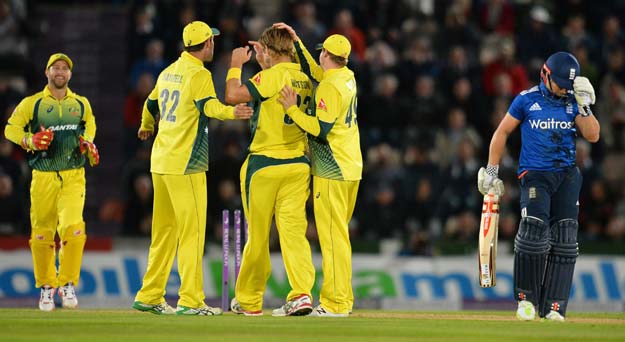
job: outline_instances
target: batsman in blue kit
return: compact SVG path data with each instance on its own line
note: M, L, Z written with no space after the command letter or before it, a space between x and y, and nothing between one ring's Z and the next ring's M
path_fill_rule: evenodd
M590 107L595 101L595 92L588 78L580 76L580 67L576 58L568 52L557 52L548 58L541 70L542 83L518 94L492 137L487 168L481 168L478 174L478 189L483 195L492 189L498 195L504 194L504 185L498 174L499 164L508 137L520 124L522 141L518 173L521 190L521 218L514 245L514 295L518 303L517 318L521 320L534 320L537 310L540 317L548 320L564 321L578 250L577 236L578 230L579 195L582 181L580 171L575 164L576 159L575 140L578 135L593 143L598 141L600 126Z

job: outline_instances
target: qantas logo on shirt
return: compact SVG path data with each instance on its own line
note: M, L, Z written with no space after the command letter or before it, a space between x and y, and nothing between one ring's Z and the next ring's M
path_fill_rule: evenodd
M529 120L530 126L533 129L539 129L543 130L552 129L571 129L575 123L571 122L563 121L558 121L552 118L551 119L543 120L537 119L539 120Z
M321 109L325 111L327 111L327 107L324 100L322 99L321 98L317 106L317 109Z
M259 73L254 79L253 77L253 81L258 84L262 83L261 82L261 76Z
M61 131L74 130L78 129L78 125L74 124L68 124L64 125L58 125L50 126L49 128L53 131Z

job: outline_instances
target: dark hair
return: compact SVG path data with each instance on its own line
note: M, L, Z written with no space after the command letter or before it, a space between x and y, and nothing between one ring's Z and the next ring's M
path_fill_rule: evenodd
M336 64L342 67L347 65L348 64L348 60L346 58L339 56L333 54L326 49L324 49L329 56L330 59Z
M206 41L203 42L192 46L186 46L184 47L184 51L191 52L201 51L204 47L206 43Z

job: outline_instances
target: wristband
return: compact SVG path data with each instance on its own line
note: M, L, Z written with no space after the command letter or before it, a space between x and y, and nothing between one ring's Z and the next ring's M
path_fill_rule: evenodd
M32 140L33 133L26 133L22 139L20 144L23 149L27 151L31 151L35 150Z
M491 176L493 177L497 177L498 175L498 173L499 165L494 165L488 164L486 168L486 173Z
M226 82L227 81L231 79L240 79L241 77L242 70L239 68L230 68L228 71L226 78Z
M580 115L583 117L587 117L593 114L593 113L589 105L584 105L580 107L582 107L582 110L580 110Z

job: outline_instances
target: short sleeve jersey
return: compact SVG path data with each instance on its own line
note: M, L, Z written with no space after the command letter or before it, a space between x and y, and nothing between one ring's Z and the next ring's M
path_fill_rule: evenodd
M576 157L575 140L577 131L574 120L579 113L578 107L573 96L568 96L566 100L554 98L542 83L518 94L510 106L508 113L515 118L520 121L522 144L518 170L519 174L527 170L552 171L560 171L574 166Z

